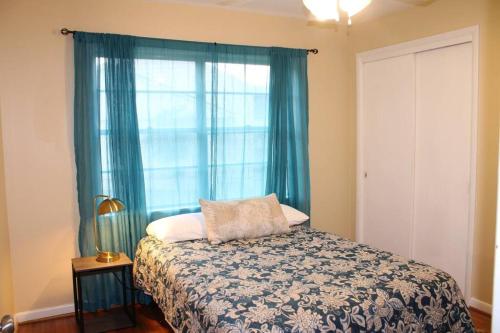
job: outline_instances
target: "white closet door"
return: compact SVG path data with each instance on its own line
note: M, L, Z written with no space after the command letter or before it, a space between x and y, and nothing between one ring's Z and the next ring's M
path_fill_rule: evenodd
M415 104L415 58L413 54L366 63L363 69L363 130L363 161L365 176L363 180L363 208L361 229L359 233L361 241L375 247L409 257L410 231L410 221L412 217L413 184L414 132Z
M462 290L466 287L468 224L470 195L469 190L470 184L471 136L473 89L473 57L472 42L418 53L416 57L416 110L415 195L415 207L413 247L413 258L442 269L449 273L455 278Z

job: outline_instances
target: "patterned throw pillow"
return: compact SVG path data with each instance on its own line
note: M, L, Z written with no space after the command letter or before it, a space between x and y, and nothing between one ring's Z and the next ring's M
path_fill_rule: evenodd
M256 238L274 234L279 234L289 232L289 226L275 193L261 198L255 198L237 201L210 201L202 199L199 200L206 223L208 241L213 244L217 244L235 239L252 238Z

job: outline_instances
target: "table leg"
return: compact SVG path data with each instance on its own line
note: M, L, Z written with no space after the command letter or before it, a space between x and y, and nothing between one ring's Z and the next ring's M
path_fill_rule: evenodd
M76 281L76 277L74 269L72 269L72 277L73 289L74 303L75 319L78 324L79 324L79 314L78 301L77 294Z
M78 273L76 276L77 288L79 315L79 323L80 333L84 333L84 325L83 308L82 289L82 284L81 277Z
M125 272L126 268L124 265L121 270L122 286L123 302L123 306L124 310L130 318L130 315L128 310L127 295L126 290L127 286L126 281L126 277Z
M133 277L133 267L131 266L129 266L130 278L130 293L132 309L132 319L134 326L136 325L136 321L135 302L135 287Z

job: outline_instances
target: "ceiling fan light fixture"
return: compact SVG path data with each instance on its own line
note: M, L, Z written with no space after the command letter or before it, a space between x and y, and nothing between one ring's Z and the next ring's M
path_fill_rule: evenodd
M340 9L347 13L348 16L351 17L355 15L367 7L372 1L373 0L339 0L339 3Z
M330 20L334 20L338 22L340 19L337 0L302 0L305 6L318 20L325 21Z

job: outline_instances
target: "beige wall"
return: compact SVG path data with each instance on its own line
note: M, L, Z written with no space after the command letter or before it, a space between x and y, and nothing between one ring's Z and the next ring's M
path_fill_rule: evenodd
M500 100L500 0L440 0L430 6L417 8L362 24L355 24L351 30L350 83L351 91L349 119L351 133L355 133L355 53L415 39L480 24L480 90L478 124L477 188L476 222L475 229L472 297L491 304L492 290L496 200L498 135ZM350 140L352 153L355 148L355 137Z
M0 134L0 319L4 314L12 314L14 308L12 284L12 272L11 268L10 245L8 233L8 228L6 208L5 186L4 177L3 157L3 147ZM0 124L0 133L1 135L1 122Z
M70 260L75 254L75 234L77 219L75 173L72 140L72 38L59 35L59 29L63 27L85 31L106 32L198 41L213 41L227 43L308 48L317 47L321 53L309 58L312 200L312 215L315 226L349 236L353 234L352 170L346 159L352 135L347 112L349 86L339 78L348 78L347 35L327 29L309 27L301 20L239 12L231 12L209 7L194 7L183 5L169 5L158 1L136 0L0 0L0 87L4 145L4 156L13 271L15 306L16 312L54 306L72 302Z

